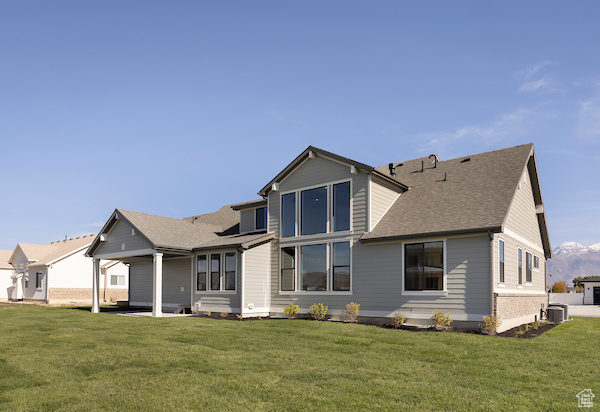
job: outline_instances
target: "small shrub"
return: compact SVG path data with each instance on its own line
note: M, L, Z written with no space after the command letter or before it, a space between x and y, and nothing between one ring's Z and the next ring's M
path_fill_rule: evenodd
M240 314L236 314L236 319L239 320L243 320L243 316Z
M490 316L484 316L483 319L483 323L479 324L484 334L492 335L496 334L497 327L501 324L501 322L498 318L497 315L492 315Z
M514 336L518 338L525 334L526 330L524 327L520 327L520 328L516 330Z
M404 323L406 319L406 315L402 313L396 311L392 317L392 323L395 328L400 328Z
M290 319L294 317L299 311L299 306L294 304L289 304L291 305L284 306L284 312L288 317Z
M356 323L357 321L358 313L359 315L360 304L352 302L346 305L346 312L340 314L342 319L348 321L352 323Z
M541 325L542 324L538 321L536 321L531 324L531 328L534 330L537 330Z
M210 311L206 311L208 312L205 312L205 314L207 317L211 317L212 313Z
M433 321L434 325L437 330L447 330L450 326L453 320L448 313L441 310L438 310L433 312L431 319Z
M196 315L198 312L197 310L193 309L192 312L192 314Z
M321 303L316 303L310 306L310 312L312 316L315 320L324 320L329 306L325 306Z
M223 320L224 319L228 317L228 313L226 312L222 312L221 314L220 312L220 316Z

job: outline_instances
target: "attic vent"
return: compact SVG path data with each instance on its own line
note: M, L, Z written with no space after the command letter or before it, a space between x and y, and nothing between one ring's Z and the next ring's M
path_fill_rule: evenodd
M472 158L468 157L462 160L461 161L460 163L465 163L470 161L471 159Z

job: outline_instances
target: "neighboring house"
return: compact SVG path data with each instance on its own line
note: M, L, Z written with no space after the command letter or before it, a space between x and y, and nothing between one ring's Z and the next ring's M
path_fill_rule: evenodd
M9 295L12 291L12 279L11 277L13 272L12 267L8 262L12 252L11 250L0 250L0 301L8 300Z
M92 242L95 235L81 237L54 242L46 245L19 243L11 254L9 259L13 272L12 294L8 297L12 300L35 300L50 303L57 303L70 301L85 302L90 302L92 297L92 270L91 259L85 256L85 252ZM105 269L105 290L102 297L107 301L121 299L127 299L127 282L128 268L120 262L103 262ZM115 286L111 285L111 275L116 275Z
M188 305L200 311L232 312L247 316L282 315L284 306L295 302L306 313L311 304L321 302L330 307L328 312L336 315L352 301L360 304L360 316L389 319L396 312L406 313L409 323L427 324L434 309L449 312L459 326L477 326L485 315L496 314L502 322L499 331L533 321L548 304L545 281L545 263L551 253L533 146L529 144L440 162L436 155L375 168L310 146L258 192L262 199L224 207L214 213L179 220L116 209L87 252L95 261L95 274L100 275L100 259L117 259L130 264L130 304L152 307L154 316L161 316L162 311Z
M581 283L584 289L584 304L600 305L600 277L592 277L582 280Z

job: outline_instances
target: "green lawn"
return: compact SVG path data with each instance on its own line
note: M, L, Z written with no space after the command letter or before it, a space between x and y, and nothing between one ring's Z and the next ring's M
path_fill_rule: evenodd
M110 313L92 314L83 310L18 304L0 304L0 410L379 410L578 410L576 394L585 389L592 389L600 409L600 319L578 318L557 327L535 339L502 338L467 334L393 330L361 325L297 320L261 320L241 322L200 318L146 318L118 316Z

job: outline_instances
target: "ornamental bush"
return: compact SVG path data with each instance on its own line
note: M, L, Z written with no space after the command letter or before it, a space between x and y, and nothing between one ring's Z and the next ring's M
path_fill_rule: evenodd
M346 312L344 313L340 313L340 318L341 316L342 320L346 320L352 323L356 323L357 321L358 313L359 315L360 304L352 302L346 305Z
M294 317L299 311L299 306L294 304L289 304L291 305L284 306L284 312L288 317L290 319Z
M392 317L392 323L395 328L399 328L403 325L406 320L406 315L400 312L395 312L393 316Z
M501 323L502 322L498 319L497 315L493 314L495 315L485 316L483 318L483 322L479 324L484 334L493 335L497 334L496 333L497 328Z
M310 306L310 312L312 316L315 320L324 320L329 306L325 306L321 303L316 303Z
M434 325L437 330L447 330L450 326L453 320L448 313L441 310L437 310L432 313L431 320L433 321Z

